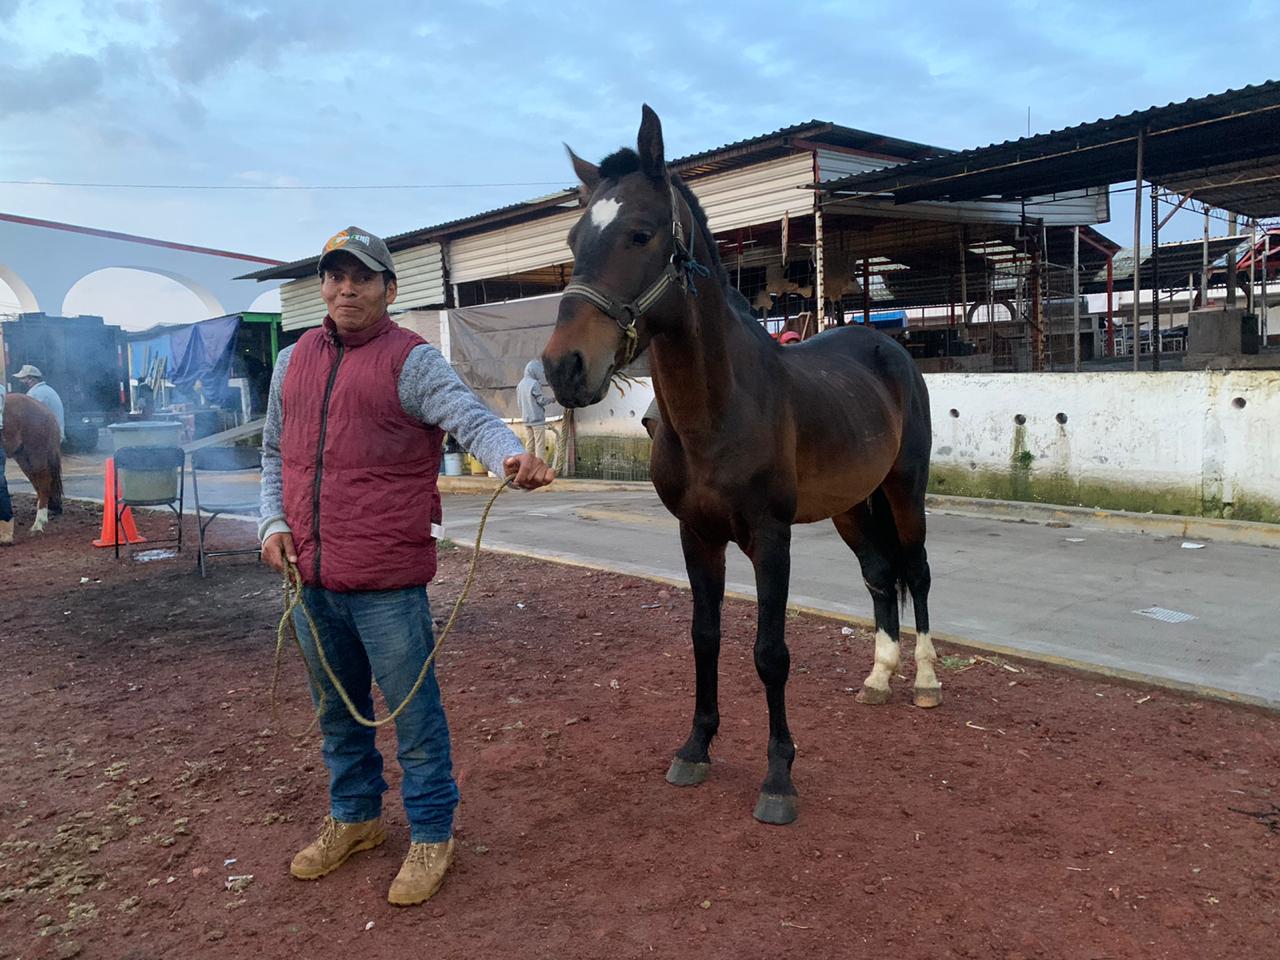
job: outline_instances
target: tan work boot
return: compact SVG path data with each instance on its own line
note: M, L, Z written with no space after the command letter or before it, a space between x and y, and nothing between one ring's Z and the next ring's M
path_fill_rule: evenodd
M429 843L412 843L400 870L389 889L388 900L392 905L407 906L421 903L432 897L439 889L454 858L455 840L451 838L445 842Z
M356 823L345 823L326 816L319 838L294 856L289 870L295 878L305 880L317 879L338 868L354 853L376 847L386 840L386 833L381 824L380 818Z
M0 545L12 545L14 542L14 522L12 519L7 521L0 521Z

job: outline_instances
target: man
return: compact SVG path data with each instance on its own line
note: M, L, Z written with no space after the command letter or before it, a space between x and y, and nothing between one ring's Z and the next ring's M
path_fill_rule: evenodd
M327 241L320 260L321 293L329 311L323 323L280 354L271 383L263 443L262 560L277 570L296 563L304 582L303 596L331 666L363 715L372 717L371 681L376 680L392 710L404 702L434 643L426 587L436 568L435 540L441 515L437 484L444 431L452 435L494 472L529 490L550 483L555 475L540 458L524 452L517 437L470 392L435 348L391 320L387 312L397 293L394 263L383 240L352 226ZM411 830L410 850L387 895L393 905L424 902L437 891L453 858L452 821L459 794L452 773L449 733L433 666L418 694L396 720L403 798ZM294 619L313 672L325 687L320 725L329 777L330 812L318 839L294 856L290 872L299 879L316 879L340 867L351 854L377 846L387 838L380 819L385 780L373 730L356 724L320 666L308 625L300 610Z
M59 426L60 436L60 441L65 441L65 417L63 403L57 392L46 382L40 369L30 364L26 364L14 376L27 387L27 394L42 403L54 413Z
M526 365L523 378L517 384L517 397L524 426L524 449L539 456L543 455L546 449L546 407L555 403L542 392L542 385L545 379L542 362L538 360L532 360ZM552 428L553 441L558 447L559 439L557 432Z
M14 541L14 530L12 504L5 474L5 464L6 458L2 439L0 439L0 546L12 545ZM2 383L0 385L0 437L2 437L4 412L5 394Z

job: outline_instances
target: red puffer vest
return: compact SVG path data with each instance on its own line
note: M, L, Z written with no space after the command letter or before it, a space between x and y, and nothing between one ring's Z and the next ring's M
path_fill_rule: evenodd
M386 317L356 335L340 336L330 318L303 335L294 347L283 384L281 448L285 518L292 533L304 582L337 591L387 590L428 584L436 570L436 549L430 526L442 519L437 480L441 459L442 431L408 416L401 406L396 385L409 351L426 341Z

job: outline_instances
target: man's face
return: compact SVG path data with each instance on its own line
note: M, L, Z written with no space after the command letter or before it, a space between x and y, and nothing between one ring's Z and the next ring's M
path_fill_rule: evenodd
M39 381L33 377L25 377L20 379L28 391Z
M396 284L394 280L384 281L384 274L371 270L353 256L340 253L329 257L321 278L321 293L329 314L340 332L349 334L359 332L380 320L396 297Z

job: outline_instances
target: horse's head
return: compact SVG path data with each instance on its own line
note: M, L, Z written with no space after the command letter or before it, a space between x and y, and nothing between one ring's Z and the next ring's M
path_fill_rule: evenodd
M586 210L568 236L574 259L574 271L559 308L556 327L542 354L546 374L558 401L568 408L590 405L603 397L614 374L645 349L653 335L662 331L660 303L684 287L686 272L693 266L689 240L697 226L666 168L659 116L645 104L635 152L623 150L609 156L598 168L568 151L581 186Z

